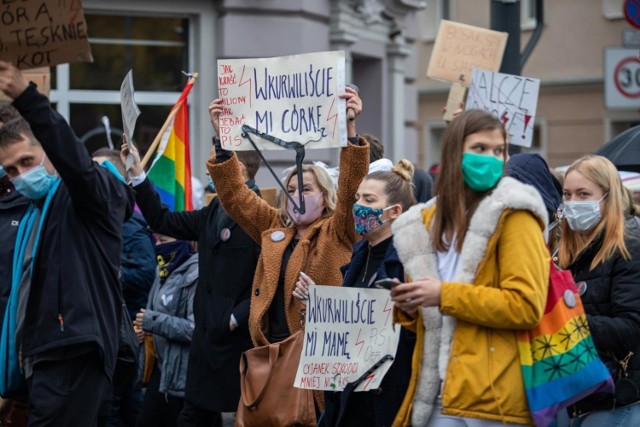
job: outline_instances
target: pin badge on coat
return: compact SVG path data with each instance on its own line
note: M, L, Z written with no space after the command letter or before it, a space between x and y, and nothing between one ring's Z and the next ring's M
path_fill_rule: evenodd
M285 237L285 233L281 231L274 231L271 235L270 237L273 242L278 242L282 241Z
M223 242L225 242L229 240L231 236L231 232L230 229L226 228L224 228L220 233L220 237Z

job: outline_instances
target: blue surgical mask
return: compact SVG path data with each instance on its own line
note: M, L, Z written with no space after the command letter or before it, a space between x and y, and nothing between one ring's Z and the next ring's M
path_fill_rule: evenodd
M573 231L584 232L592 230L599 222L601 218L600 201L604 199L605 195L600 200L578 201L570 201L564 202L563 217L566 219L569 226Z
M356 234L364 235L376 229L386 222L381 219L382 214L387 210L392 208L394 206L390 206L386 208L374 208L354 203L353 206L353 215Z
M0 165L0 178L4 178L2 177L6 176L6 172L4 170L3 166Z
M57 178L55 175L51 175L44 167L44 162L46 155L43 155L43 158L40 164L21 174L12 179L11 180L16 190L28 199L35 200L39 200L45 196Z
M470 189L479 192L487 191L495 186L501 178L503 171L504 161L493 156L476 154L477 153L464 152L462 160L462 169L464 182Z

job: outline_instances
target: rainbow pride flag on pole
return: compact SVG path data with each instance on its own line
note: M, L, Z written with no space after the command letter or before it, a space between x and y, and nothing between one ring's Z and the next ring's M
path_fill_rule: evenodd
M171 211L188 211L193 209L191 183L191 173L189 139L189 123L187 97L196 79L190 79L170 113L168 123L163 134L152 164L147 175L154 184L163 203L168 206Z

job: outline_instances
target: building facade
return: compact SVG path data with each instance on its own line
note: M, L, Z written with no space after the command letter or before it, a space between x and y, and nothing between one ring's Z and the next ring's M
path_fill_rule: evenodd
M540 152L552 166L566 165L582 155L594 152L609 139L631 126L640 124L640 68L631 68L628 76L619 73L618 78L635 87L625 108L605 106L605 85L616 77L611 73L605 73L605 48L622 46L625 32L638 43L640 37L623 16L623 0L545 0L544 5L544 27L539 41L522 70L522 75L542 79L537 108L534 143L533 148L523 150ZM426 167L439 161L441 136L444 130L441 109L445 105L450 85L429 79L425 76L439 20L443 18L489 29L491 1L432 0L427 9L418 13L417 20L418 77L417 82L419 97L417 128L419 139L418 163ZM535 26L535 0L518 0L521 4L521 42L523 50ZM634 46L631 55L638 59L639 45Z
M378 135L384 141L391 157L416 158L419 147L415 124L417 116L415 29L415 13L426 6L426 2L411 0L184 0L178 2L167 0L83 0L94 58L94 64L79 63L59 65L53 70L51 99L92 151L107 144L104 122L107 117L115 136L121 126L119 99L120 83L129 69L133 70L136 99L142 112L137 124L134 138L143 152L149 147L186 81L182 72L199 71L199 78L189 97L192 169L193 174L204 180L204 163L208 156L212 133L206 106L217 96L216 59L223 58L269 57L332 50L345 50L347 59L347 81L359 87L366 108L358 122L359 131ZM267 153L270 163L279 171L293 163L292 153L276 151ZM307 153L307 160L319 160L333 166L337 161L337 150L313 150ZM258 180L262 186L274 186L273 179L263 167Z

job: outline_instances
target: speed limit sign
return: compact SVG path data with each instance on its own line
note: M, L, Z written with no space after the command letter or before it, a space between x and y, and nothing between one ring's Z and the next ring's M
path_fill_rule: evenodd
M605 68L604 72L605 90L605 107L611 109L640 109L640 61L638 49L612 48L605 49Z

